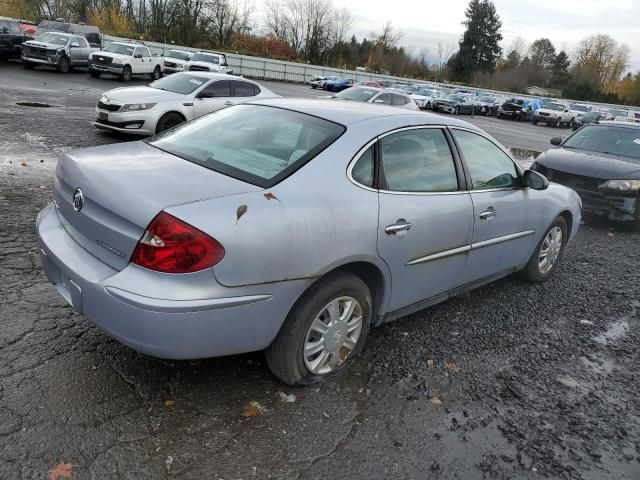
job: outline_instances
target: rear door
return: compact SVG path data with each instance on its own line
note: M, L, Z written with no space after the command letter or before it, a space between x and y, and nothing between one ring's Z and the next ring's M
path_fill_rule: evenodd
M532 212L528 200L528 190L522 187L520 170L512 159L494 142L481 134L463 129L451 128L463 161L471 190L471 197L473 204L473 235L466 273L466 284L525 264L528 258L535 232Z
M232 90L232 81L228 80L218 80L210 83L201 90L196 96L194 103L194 118L210 113L229 106L233 105Z
M465 267L473 228L473 209L470 196L460 185L464 182L459 165L457 166L444 129L439 127L411 127L390 133L380 138L378 146L379 169L379 212L378 252L390 269L392 277L392 290L389 311L394 311L445 292L463 283Z

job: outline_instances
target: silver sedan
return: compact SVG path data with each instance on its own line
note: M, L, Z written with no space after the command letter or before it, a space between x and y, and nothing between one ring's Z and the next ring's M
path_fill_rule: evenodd
M38 213L37 230L44 272L68 303L118 340L142 352L163 358L182 359L218 356L265 349L267 360L274 374L287 383L303 385L326 380L345 371L363 347L369 329L518 271L528 280L540 283L555 272L567 243L575 234L581 221L579 198L573 190L549 182L537 172L523 171L496 141L468 122L383 106L321 100L275 99L232 107L181 125L148 140L65 152L58 162L54 185L54 202Z

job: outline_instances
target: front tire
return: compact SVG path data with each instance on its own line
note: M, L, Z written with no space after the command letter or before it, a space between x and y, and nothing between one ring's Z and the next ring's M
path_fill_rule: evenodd
M99 78L101 74L101 72L95 70L91 70L90 68L89 72L91 77L95 78Z
M563 217L558 216L546 231L533 253L529 261L525 267L521 272L521 276L526 280L533 283L543 282L552 276L562 258L568 237L567 224Z
M274 341L265 352L267 363L274 375L289 385L307 385L321 382L334 378L347 370L362 349L370 328L372 308L371 294L366 284L358 277L349 273L336 273L322 279L310 288L298 301L287 317Z
M59 62L57 66L57 68L58 72L63 73L68 73L70 70L71 65L68 57L62 57Z
M32 63L28 62L23 62L23 68L24 68L28 70L33 70L35 67L36 66Z
M121 73L121 78L123 82L127 82L131 81L132 77L132 71L130 66L126 65L125 65Z
M156 134L160 133L164 131L172 128L180 124L185 122L185 120L182 116L174 112L170 112L163 115L159 120L156 127Z

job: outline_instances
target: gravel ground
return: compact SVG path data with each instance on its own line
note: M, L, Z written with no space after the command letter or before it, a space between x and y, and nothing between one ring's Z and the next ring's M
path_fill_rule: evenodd
M66 305L39 268L34 231L35 213L49 201L57 151L119 140L90 128L95 100L101 91L121 85L112 80L89 80L85 72L64 76L47 72L26 73L13 64L0 65L0 454L0 479L42 479L56 464L69 463L76 479L310 479L339 477L381 479L640 479L639 363L640 235L617 225L583 226L554 277L543 285L530 285L512 277L372 331L363 354L349 373L338 380L312 388L291 389L277 382L268 372L261 353L190 362L168 362L141 355L112 340ZM473 120L509 146L542 150L541 138L554 130L485 118ZM268 84L282 94L310 93L295 85ZM255 400L261 407L256 417L242 417L243 407ZM56 104L56 108L19 107L20 100ZM294 402L283 401L283 395L295 395Z

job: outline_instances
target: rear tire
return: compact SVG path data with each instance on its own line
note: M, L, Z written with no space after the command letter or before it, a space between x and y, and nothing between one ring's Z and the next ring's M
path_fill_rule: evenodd
M362 349L369 331L371 320L371 294L365 283L358 277L349 273L336 273L320 280L307 291L297 302L287 317L274 341L265 352L267 364L275 376L289 385L307 385L321 382L337 377L348 369Z
M542 238L536 247L529 261L523 270L520 272L520 276L527 281L534 283L543 282L550 278L556 269L562 258L568 237L567 224L563 217L558 216L545 232Z
M132 77L132 71L130 66L126 65L125 65L121 73L121 79L123 82L127 82L131 81Z
M161 71L160 66L156 66L154 70L150 75L151 80L154 81L158 80L161 76Z
M160 133L164 131L172 128L180 124L185 122L185 120L182 116L174 112L170 112L163 115L159 120L156 127L156 134Z

